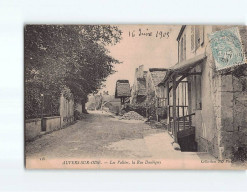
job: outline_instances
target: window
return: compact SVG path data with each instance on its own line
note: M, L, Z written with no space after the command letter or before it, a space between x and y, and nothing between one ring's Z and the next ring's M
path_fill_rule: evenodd
M204 26L200 26L200 45L202 46L204 43Z
M197 50L200 46L201 39L200 41L201 38L200 35L200 30L199 26L196 26L195 29L195 50Z
M180 61L183 61L183 46L184 48L183 43L183 37L180 42L181 42L180 51Z
M182 60L186 60L186 35L184 35L184 44L183 53L184 59Z
M194 51L195 49L195 26L191 26L191 51Z
M192 52L197 50L199 47L203 45L204 41L204 26L200 26L196 25L198 26L191 26L191 50Z
M184 34L180 40L180 59L179 60L180 62L186 59L186 35Z

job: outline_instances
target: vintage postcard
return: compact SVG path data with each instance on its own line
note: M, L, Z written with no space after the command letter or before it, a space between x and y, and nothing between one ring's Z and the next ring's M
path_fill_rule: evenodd
M246 63L247 47L247 26L197 25L24 25L24 42L25 126L24 130L25 138L25 165L27 169L214 169L247 169L247 67Z

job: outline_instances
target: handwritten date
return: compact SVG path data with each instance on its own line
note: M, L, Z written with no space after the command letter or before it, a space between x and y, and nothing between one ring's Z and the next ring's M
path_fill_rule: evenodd
M133 31L129 31L129 37L133 37L131 38L138 37L153 37L160 38L160 39L164 38L168 39L170 35L170 32L168 31L163 31L159 30L155 31L154 32L149 30L148 28L144 30L140 28L139 27L138 31L132 30Z

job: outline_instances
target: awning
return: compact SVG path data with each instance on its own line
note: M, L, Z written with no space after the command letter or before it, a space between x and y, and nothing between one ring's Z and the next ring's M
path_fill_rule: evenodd
M205 59L206 59L206 54L204 53L199 55L198 55L193 58L187 60L177 64L169 68L165 77L159 84L158 86L163 85L165 84L172 75L174 75L174 73L185 73L192 69L193 68L198 65Z

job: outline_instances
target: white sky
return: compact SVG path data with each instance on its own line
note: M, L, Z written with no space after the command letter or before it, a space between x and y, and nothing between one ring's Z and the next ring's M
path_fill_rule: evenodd
M173 65L177 62L177 43L176 39L180 30L181 26L177 25L176 26L172 25L119 25L119 27L123 32L121 41L117 45L109 47L110 55L122 62L121 64L117 64L114 69L117 71L115 74L110 75L105 83L106 87L101 90L102 91L107 90L110 94L114 95L116 81L119 79L126 79L130 81L131 87L133 83L135 69L140 65L144 65L144 70L148 70L148 68L166 68ZM139 28L143 32L152 32L152 36L147 36L143 35L139 36ZM157 31L163 33L163 35L169 31L169 38L166 36L160 39L160 33L157 38L156 36ZM128 32L134 32L136 37L130 37Z

